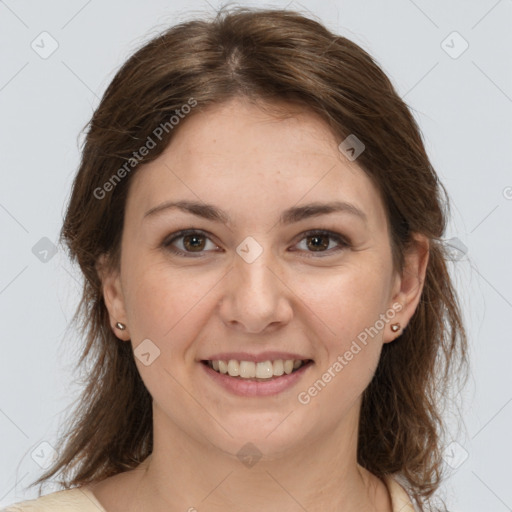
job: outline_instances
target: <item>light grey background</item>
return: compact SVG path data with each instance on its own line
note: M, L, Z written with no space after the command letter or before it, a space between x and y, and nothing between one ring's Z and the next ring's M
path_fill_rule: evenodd
M58 425L81 390L74 364L78 356L80 340L73 330L66 330L78 300L80 276L60 250L53 258L45 237L55 244L79 159L78 134L88 120L117 69L142 42L166 26L190 17L193 10L200 13L213 11L208 2L61 0L43 2L0 0L0 147L0 227L1 231L0 304L2 333L0 367L0 431L1 435L0 506L37 496L36 488L25 489L42 471L37 462L45 461L58 437ZM464 427L445 456L450 476L442 488L452 511L477 512L503 512L512 510L511 461L512 389L512 344L509 321L512 316L512 275L510 271L512 203L511 145L512 125L512 0L451 1L397 0L385 1L311 1L295 2L272 2L258 6L287 6L303 12L310 10L333 30L355 41L371 53L386 71L420 124L431 159L452 199L453 217L446 238L455 238L466 247L451 266L461 294L471 345L472 375L465 392ZM56 51L45 59L39 55L50 50L57 43ZM448 418L453 425L457 411Z

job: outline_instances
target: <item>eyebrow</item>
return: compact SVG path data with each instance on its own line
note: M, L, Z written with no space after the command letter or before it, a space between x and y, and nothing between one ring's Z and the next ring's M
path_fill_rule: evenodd
M339 212L347 213L358 217L365 222L367 222L367 216L363 211L353 204L342 201L333 201L335 202L322 203L316 202L297 207L292 207L284 211L281 216L279 222L281 224L290 224L298 222L308 218ZM224 211L213 205L204 203L183 200L181 201L168 201L154 207L147 211L144 215L144 219L148 218L168 210L176 209L216 222L227 224L231 223L230 216Z

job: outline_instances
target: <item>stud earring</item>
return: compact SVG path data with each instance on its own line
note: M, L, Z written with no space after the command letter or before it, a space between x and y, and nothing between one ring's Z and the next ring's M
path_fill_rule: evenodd
M391 325L391 329L393 332L397 332L399 331L401 327L399 323L396 323Z
M126 329L126 325L119 322L116 323L116 328L118 328L120 330L124 330Z

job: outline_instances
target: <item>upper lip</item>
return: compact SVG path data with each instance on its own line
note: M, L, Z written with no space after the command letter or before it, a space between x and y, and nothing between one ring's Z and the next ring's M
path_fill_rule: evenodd
M275 351L267 351L256 354L252 354L245 352L226 352L214 354L203 360L222 360L227 361L231 360L244 361L261 362L269 360L272 361L280 359L285 360L307 360L312 359L299 354L294 353Z

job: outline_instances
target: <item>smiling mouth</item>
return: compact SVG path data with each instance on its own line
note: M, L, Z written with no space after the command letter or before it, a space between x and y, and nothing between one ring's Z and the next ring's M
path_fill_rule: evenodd
M298 359L294 360L285 360L279 359L272 361L266 361L260 362L229 360L230 361L215 360L202 360L201 363L218 373L235 379L262 382L269 381L295 372L313 363L311 359L302 360Z

